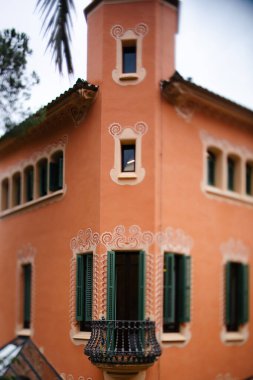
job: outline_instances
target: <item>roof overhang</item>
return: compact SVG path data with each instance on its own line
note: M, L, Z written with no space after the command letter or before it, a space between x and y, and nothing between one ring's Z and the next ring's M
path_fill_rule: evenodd
M173 76L168 80L161 81L161 88L162 94L170 104L180 108L196 110L201 110L209 113L209 115L221 117L225 118L231 122L251 127L253 127L253 111L212 92L202 87L195 84L189 80L186 80L176 71Z
M5 133L0 139L0 151L1 151L7 148L15 142L23 139L38 131L42 132L44 129L53 128L55 125L55 120L70 120L70 124L77 126L84 120L91 105L94 101L99 87L91 84L84 80L78 79L74 86L49 103L43 108L15 127L11 130Z
M97 6L103 2L112 4L114 2L116 3L122 1L120 0L93 0L84 10L84 12L86 19L91 11L97 7ZM179 8L180 2L180 0L161 0L177 8ZM143 1L145 0L141 0Z

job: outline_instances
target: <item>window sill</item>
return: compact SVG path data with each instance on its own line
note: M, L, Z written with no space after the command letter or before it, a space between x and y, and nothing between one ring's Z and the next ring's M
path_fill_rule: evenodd
M118 179L132 179L130 178L136 179L137 177L136 172L122 172L118 175Z
M91 332L85 332L81 331L83 332L77 332L79 333L74 334L72 338L75 340L89 340L91 335Z
M183 334L179 333L163 333L161 338L162 342L174 342L178 343L182 342L182 343L186 341L186 337Z
M252 204L253 206L253 196L250 196L245 194L241 194L237 192L227 190L223 190L219 188L213 186L207 185L205 185L205 190L207 193L216 195L221 197L238 201L245 203Z
M31 329L22 329L20 330L17 331L17 336L31 336Z
M47 200L64 194L65 190L63 189L61 189L47 195L33 200L23 204L16 206L13 207L9 209L4 210L0 212L0 218L2 218L9 215L20 211L21 210L31 207L36 204L43 202Z
M138 80L139 78L140 77L136 74L138 73L127 73L123 74L123 73L119 76L119 80L121 81L134 80Z
M240 342L245 340L245 336L242 333L238 332L226 332L224 337L226 342Z

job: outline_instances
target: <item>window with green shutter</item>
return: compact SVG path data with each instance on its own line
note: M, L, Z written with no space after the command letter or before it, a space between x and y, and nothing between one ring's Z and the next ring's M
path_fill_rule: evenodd
M93 255L91 252L86 254L78 254L76 261L76 319L79 323L80 327L80 331L91 331L92 311L92 303L93 281Z
M32 268L31 264L26 264L24 265L23 266L23 327L28 329L29 327L30 329L31 317L31 284L32 272Z
M191 273L191 257L181 254L169 253L165 253L164 258L164 286L163 309L163 326L164 332L180 332L180 324L185 323L190 321Z
M240 326L248 322L249 318L249 266L245 264L236 262L228 262L225 267L225 322L227 331L239 331Z

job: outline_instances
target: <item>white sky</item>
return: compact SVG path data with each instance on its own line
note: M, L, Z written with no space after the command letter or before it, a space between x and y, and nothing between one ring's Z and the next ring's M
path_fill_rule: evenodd
M177 40L176 68L184 78L191 77L193 82L253 110L253 0L182 0L180 18L180 25ZM31 70L35 70L41 79L40 86L34 87L29 105L34 112L58 96L74 84L78 77L86 80L86 22L82 10L91 2L87 0L75 0L76 14L73 18L74 29L72 43L75 72L73 79L69 79L66 73L62 78L56 70L49 51L45 55L46 42L41 31L41 20L38 13L35 9L36 0L0 0L0 29L15 27L17 31L24 32L30 37L30 45L33 50L33 54L29 64Z

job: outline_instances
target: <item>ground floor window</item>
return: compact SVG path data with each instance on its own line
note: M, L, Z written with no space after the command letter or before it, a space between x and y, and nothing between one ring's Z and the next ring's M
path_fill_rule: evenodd
M241 263L235 262L228 262L225 267L225 320L226 328L228 332L239 331L240 326L247 323L249 318L249 266Z
M93 253L88 253L86 254L77 254L76 277L76 319L79 323L80 331L91 331L92 311L92 305L93 283Z
M176 332L180 332L180 325L190 321L190 303L191 281L191 257L182 254L170 253L164 253L164 280L163 313L163 330L165 333Z

